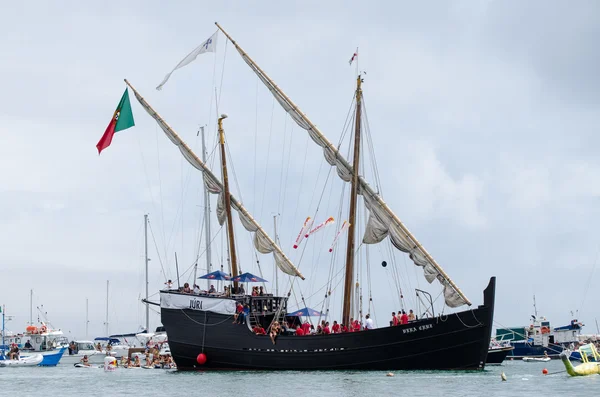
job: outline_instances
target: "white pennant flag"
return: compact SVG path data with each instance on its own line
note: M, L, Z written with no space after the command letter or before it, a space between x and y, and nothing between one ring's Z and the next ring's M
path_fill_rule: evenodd
M206 52L216 52L216 47L218 30L214 34L199 46L196 48L181 61L177 65L171 72L166 75L164 79L156 88L157 90L161 90L163 85L167 82L171 75L174 71L187 65L195 60L197 56Z

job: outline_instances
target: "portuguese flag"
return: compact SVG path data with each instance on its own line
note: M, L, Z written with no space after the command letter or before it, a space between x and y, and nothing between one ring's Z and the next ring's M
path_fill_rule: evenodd
M109 124L100 140L96 145L99 154L111 144L113 136L116 132L127 129L135 125L132 112L127 87L117 107Z

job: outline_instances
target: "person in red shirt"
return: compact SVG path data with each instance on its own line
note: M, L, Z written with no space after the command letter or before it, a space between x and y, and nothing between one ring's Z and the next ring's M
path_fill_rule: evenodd
M238 302L236 308L236 313L234 315L234 319L233 323L237 323L237 321L239 314L243 311L243 307L240 302Z
M332 328L332 333L340 333L340 325L336 322L338 321L334 321Z
M326 321L325 326L323 329L323 334L327 335L331 333L329 325L328 321L327 323Z
M349 332L348 329L345 324L341 324L341 333L345 333Z
M397 326L398 324L398 319L395 312L392 312L392 324L393 326Z
M302 325L302 330L304 334L305 335L309 335L310 331L310 325L308 321L305 321Z
M355 320L353 325L354 331L355 332L356 332L360 331L361 327L359 321L357 320Z
M256 334L259 335L266 335L266 331L265 330L262 326L263 325L258 325Z
M408 316L404 310L402 311L401 320L401 324L407 324L408 322Z
M304 333L301 327L298 325L296 329L296 336L303 336L304 334Z

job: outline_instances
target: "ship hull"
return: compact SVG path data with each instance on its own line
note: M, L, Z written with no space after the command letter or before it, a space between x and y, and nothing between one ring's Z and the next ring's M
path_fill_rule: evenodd
M489 350L486 363L489 365L492 364L501 364L509 354L514 348L511 346L512 347L508 347L494 348Z
M167 333L172 355L179 370L237 369L242 370L438 370L481 370L485 367L492 327L495 292L495 278L492 278L484 293L484 304L471 310L413 322L404 325L357 332L327 335L293 336L279 336L274 345L268 336L255 336L246 325L233 324L232 316L203 310L161 307L161 318ZM206 362L201 365L196 362L200 352L205 354ZM165 294L173 294L170 292L161 292L161 303Z

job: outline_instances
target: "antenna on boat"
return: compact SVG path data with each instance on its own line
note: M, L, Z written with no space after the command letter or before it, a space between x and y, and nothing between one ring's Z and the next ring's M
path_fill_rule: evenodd
M30 292L30 318L29 325L33 325L33 289L31 289Z
M533 299L534 315L536 319L538 315L537 311L535 295L533 295Z

